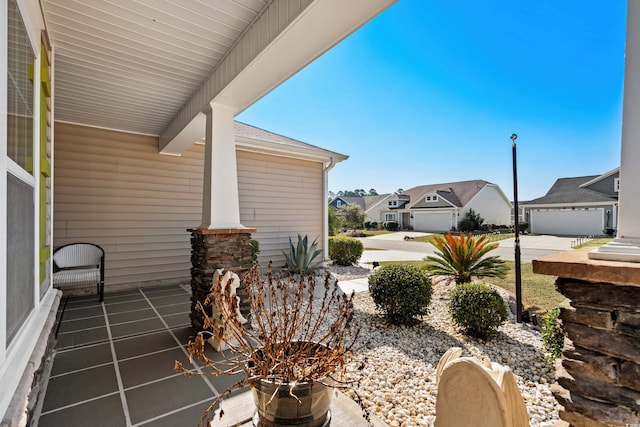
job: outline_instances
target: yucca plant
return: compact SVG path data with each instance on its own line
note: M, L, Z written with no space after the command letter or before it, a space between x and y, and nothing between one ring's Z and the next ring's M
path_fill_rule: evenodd
M298 242L295 246L289 237L290 246L288 255L285 251L283 251L286 261L286 268L291 272L301 274L308 274L319 268L323 265L323 259L317 260L315 259L324 252L316 247L318 246L317 238L309 245L307 234L303 237L298 233Z
M436 236L432 243L438 251L434 256L429 256L425 259L428 264L424 267L431 275L449 276L457 284L470 282L473 277L479 278L488 277L505 277L508 269L504 261L497 256L486 256L486 254L498 247L497 243L489 244L486 236L474 238L461 232L458 237L449 233L443 236Z

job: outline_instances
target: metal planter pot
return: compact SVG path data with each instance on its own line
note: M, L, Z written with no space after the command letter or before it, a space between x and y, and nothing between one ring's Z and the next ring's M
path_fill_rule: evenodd
M251 385L251 389L257 409L253 421L255 427L277 427L286 426L309 427L321 427L329 425L331 417L329 410L331 404L333 388L317 382L310 382L296 383L291 390L291 384L279 384L264 380L257 380ZM300 401L296 400L291 394L295 395Z

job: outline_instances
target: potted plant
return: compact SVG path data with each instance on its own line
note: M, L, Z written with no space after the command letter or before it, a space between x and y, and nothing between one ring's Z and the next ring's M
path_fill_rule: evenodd
M306 426L327 426L330 418L329 410L333 387L341 387L346 385L341 376L344 367L351 360L351 351L360 330L354 323L353 294L349 297L341 293L328 274L323 278L307 274L274 274L269 263L265 280L261 279L257 265L242 278L249 295L250 310L249 323L240 314L235 289L239 284L238 276L230 272L217 272L205 304L197 307L205 316L205 327L212 330L201 332L187 345L190 356L202 360L205 374L217 375L244 372L244 377L228 388L216 398L202 416L201 423L210 421L214 406L232 391L249 385L257 408L254 424L260 426L298 425L304 420ZM205 354L205 342L211 338L220 345L223 356L222 361L213 361ZM202 375L186 368L176 361L175 369L188 375ZM220 417L225 413L221 408Z

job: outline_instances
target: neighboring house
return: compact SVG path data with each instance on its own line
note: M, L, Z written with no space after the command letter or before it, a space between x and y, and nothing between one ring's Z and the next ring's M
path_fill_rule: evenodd
M288 247L288 238L298 233L326 236L327 173L343 156L234 122L235 117L392 4L394 0L347 2L325 0L240 2L229 0L166 2L59 2L51 0L9 0L0 2L0 75L3 87L0 96L0 218L0 360L0 425L23 425L27 417L28 395L38 388L39 371L47 355L62 294L51 285L53 247L72 241L91 241L106 248L105 292L124 286L189 281L190 229L238 244L235 236L251 234L261 242L262 259L281 256L280 249ZM206 256L224 256L220 250Z
M512 205L498 185L481 180L456 182L418 186L398 194L391 195L386 201L386 207L380 211L379 221L397 221L400 227L406 229L410 227L417 231L441 232L456 229L460 221L471 208L484 218L486 224L509 225Z
M618 167L601 175L563 178L558 179L550 189L545 196L530 201L522 205L525 209L525 216L530 225L530 231L535 234L565 235L569 236L598 235L604 234L608 230L615 230L617 226L618 193L620 184Z
M336 196L328 205L334 208L338 209L343 206L351 204L358 206L364 210L368 221L379 221L380 215L380 211L386 207L384 203L392 194L381 194L383 195L359 196Z

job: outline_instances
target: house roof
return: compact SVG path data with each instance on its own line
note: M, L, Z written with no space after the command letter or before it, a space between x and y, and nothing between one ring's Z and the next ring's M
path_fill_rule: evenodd
M364 197L358 196L340 196L336 197L339 198L346 202L350 204L357 205L364 210L365 210L365 208Z
M257 127L240 122L235 121L235 130L236 142L240 148L253 149L262 152L269 152L298 158L304 155L313 156L328 160L332 158L337 162L347 160L348 156L288 137L261 129Z
M492 183L482 180L472 180L468 181L463 181L447 183L425 185L414 187L401 193L401 195L409 195L411 202L408 207L410 209L418 206L421 202L424 196L431 194L436 194L446 200L453 205L459 207L463 207L481 190L487 185Z
M371 208L390 196L390 194L381 194L383 195L359 196L337 196L332 200L341 199L347 203L357 205L367 212Z
M592 175L590 176L574 177L557 179L545 196L527 202L527 205L560 204L583 203L614 202L616 199L607 195L587 188L583 188L582 185L595 180L602 175Z

